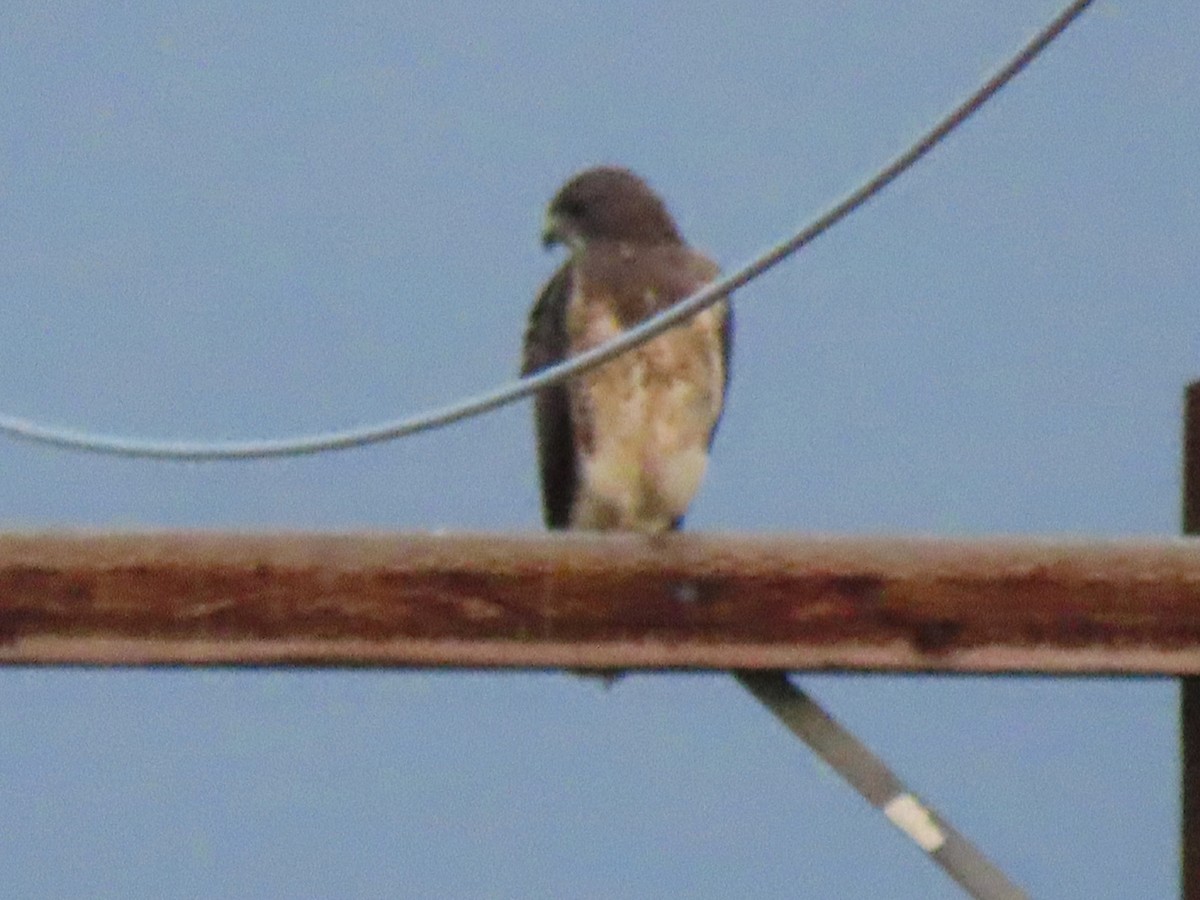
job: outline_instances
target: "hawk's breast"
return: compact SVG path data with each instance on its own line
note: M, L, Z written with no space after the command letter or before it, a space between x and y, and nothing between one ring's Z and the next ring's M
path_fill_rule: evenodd
M722 339L726 307L723 301L658 337L570 382L570 408L580 480L571 515L572 527L660 532L671 528L681 519L702 481L707 464L708 447L722 408L725 378ZM698 280L681 290L663 279L588 279L586 269L575 285L567 306L566 329L572 355L605 342L635 322L680 299L703 282Z

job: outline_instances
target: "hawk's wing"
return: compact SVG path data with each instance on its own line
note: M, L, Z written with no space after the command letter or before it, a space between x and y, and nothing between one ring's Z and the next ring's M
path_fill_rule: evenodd
M540 390L535 396L535 415L544 520L550 529L569 528L569 517L577 486L577 474L568 389L564 383ZM540 293L530 313L524 340L521 375L528 375L563 360L567 356L568 342L565 322L566 310L571 288L571 263L569 259L550 279Z
M720 332L723 378L721 411L718 415L709 437L708 446L711 447L724 412L724 406L727 399L731 375L732 348L735 328L732 297L727 295L725 299L725 313L723 318ZM698 284L696 290L703 286Z

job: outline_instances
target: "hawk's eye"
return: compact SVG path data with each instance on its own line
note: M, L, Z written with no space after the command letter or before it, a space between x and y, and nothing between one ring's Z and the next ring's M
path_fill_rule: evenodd
M579 219L584 215L585 211L583 203L577 199L573 198L564 198L558 205L561 214L573 219Z

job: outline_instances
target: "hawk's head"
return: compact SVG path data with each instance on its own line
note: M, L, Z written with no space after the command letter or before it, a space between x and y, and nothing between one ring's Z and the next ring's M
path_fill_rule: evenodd
M592 240L620 241L637 244L681 243L682 239L663 203L644 181L625 168L603 166L585 170L568 181L555 196L546 211L542 242L548 247L561 242L574 251Z

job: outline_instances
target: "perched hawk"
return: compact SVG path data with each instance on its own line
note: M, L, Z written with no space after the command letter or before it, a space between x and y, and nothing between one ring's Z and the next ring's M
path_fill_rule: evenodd
M732 324L727 302L722 301L653 340L566 383L540 391L534 399L544 518L551 529L627 530L654 534L678 528L705 472L709 448L721 413L728 381ZM563 186L546 210L544 245L564 244L570 255L541 291L531 311L524 343L522 374L528 374L600 344L651 315L683 299L717 277L717 265L687 246L662 202L641 179L623 168L597 167L578 174Z

